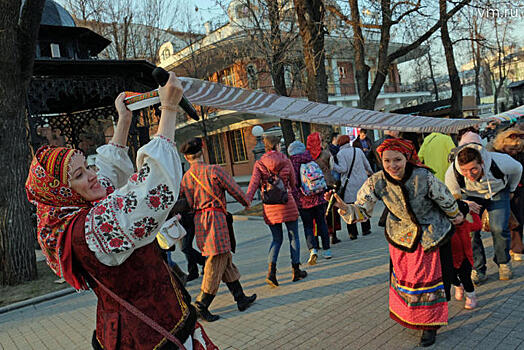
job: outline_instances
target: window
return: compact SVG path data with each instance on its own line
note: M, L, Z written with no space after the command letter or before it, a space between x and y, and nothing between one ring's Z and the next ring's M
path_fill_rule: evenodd
M244 131L243 129L237 129L239 130L230 131L228 134L231 147L232 156L233 160L233 163L243 162L248 160L245 144Z
M338 66L338 70L340 79L345 79L347 75L346 68L343 66Z
M164 61L170 58L171 56L171 50L167 47L163 49L161 55L163 61L164 59Z
M60 52L60 48L59 44L53 43L50 44L51 52L51 57L55 58L59 58L61 57Z
M232 67L230 67L221 72L220 83L221 83L228 86L236 86L235 72L234 72Z
M225 155L222 134L218 134L216 135L208 136L208 147L209 164L225 164Z
M51 48L51 46L49 42L42 41L41 43L40 41L38 45L39 49L40 57L52 57Z

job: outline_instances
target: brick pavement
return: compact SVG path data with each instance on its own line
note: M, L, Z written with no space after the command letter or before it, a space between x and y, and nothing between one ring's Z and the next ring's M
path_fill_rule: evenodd
M310 275L304 280L292 283L288 244L286 238L280 253L277 276L280 286L272 290L264 282L270 234L263 221L240 221L235 223L238 242L238 253L233 257L242 274L241 281L246 292L259 294L256 303L244 313L239 312L224 284L211 307L212 312L220 314L223 319L203 326L220 349L411 349L417 347L419 332L402 328L388 317L387 291L388 258L386 241L374 222L372 235L350 242L346 234L340 235L343 241L333 247L333 260L319 259L319 264L313 267L304 266ZM524 326L522 315L524 311L524 263L514 263L516 278L508 282L499 281L496 267L491 261L488 267L489 281L477 289L481 306L473 311L463 310L463 302L449 302L450 324L440 330L434 349L524 349ZM90 349L90 339L95 321L96 299L92 293L85 292L67 296L0 315L0 349ZM192 297L197 295L201 278L187 285ZM307 260L307 248L301 231L302 262ZM485 239L488 257L492 257L491 240ZM177 261L183 263L183 257L176 252Z

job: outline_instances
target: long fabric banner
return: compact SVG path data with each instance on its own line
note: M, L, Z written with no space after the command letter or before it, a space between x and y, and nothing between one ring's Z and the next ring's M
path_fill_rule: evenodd
M398 114L352 108L314 102L295 98L280 96L252 90L226 86L221 84L190 78L180 78L184 88L184 94L193 104L246 113L271 116L296 121L320 124L344 126L371 129L393 130L424 133L434 132L451 133L456 133L461 129L482 123L482 121L469 119L448 119Z
M491 119L495 119L503 121L517 121L522 118L524 117L524 105L514 109L500 113L489 118Z

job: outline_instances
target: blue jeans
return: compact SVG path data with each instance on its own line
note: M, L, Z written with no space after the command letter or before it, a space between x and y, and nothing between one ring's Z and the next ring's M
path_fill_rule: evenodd
M291 259L292 264L300 264L300 244L298 232L298 220L294 220L296 221L285 222L288 232L288 237L290 245L290 249ZM270 245L268 259L268 263L277 263L278 256L283 240L283 230L282 225L280 222L279 224L269 225L270 230L272 234L272 241Z
M317 223L318 233L322 240L322 246L324 250L330 249L329 234L325 214L326 209L327 205L325 203L320 205L306 209L300 209L300 215L303 221L304 231L308 248L309 250L314 249L319 249L318 239L314 236L314 221Z
M509 192L507 188L496 194L491 200L480 199L475 197L469 197L468 200L472 200L483 206L482 207L480 214L481 216L484 210L488 211L490 226L494 249L494 261L497 265L509 263L510 259L509 251L510 247L511 239L509 228L510 207ZM485 252L479 230L472 233L472 245L475 271L486 273L486 259Z

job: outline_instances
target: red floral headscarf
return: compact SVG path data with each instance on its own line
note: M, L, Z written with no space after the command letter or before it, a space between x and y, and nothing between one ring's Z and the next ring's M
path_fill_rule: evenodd
M69 186L69 164L73 156L81 155L80 151L69 148L46 146L42 146L37 152L32 161L25 187L29 201L37 206L37 238L49 266L59 277L63 277L67 282L77 289L88 289L82 275L73 272L73 267L71 241L71 232L73 224L82 209L92 207L89 203Z
M383 141L382 144L377 147L377 152L382 159L383 152L388 150L397 151L403 154L406 158L408 162L418 167L429 168L420 161L417 154L416 150L411 141L405 139L399 138L390 138Z
M306 148L310 153L312 157L316 160L322 152L321 141L320 133L318 132L314 132L307 137L307 144Z

